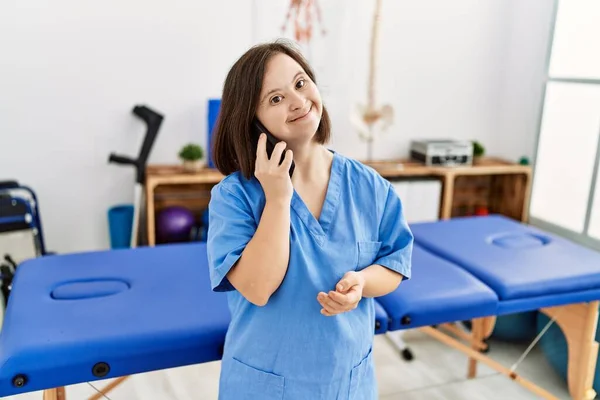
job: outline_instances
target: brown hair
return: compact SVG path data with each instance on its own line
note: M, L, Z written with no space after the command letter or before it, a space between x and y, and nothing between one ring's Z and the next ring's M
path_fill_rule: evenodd
M258 105L267 63L271 57L279 53L286 54L297 62L303 69L312 81L316 83L313 71L301 53L285 40L279 40L272 42L253 46L236 61L229 72L225 80L219 113L213 133L213 144L212 153L215 166L222 174L227 175L239 170L248 180L254 175L256 152L252 142L251 127ZM315 137L318 142L323 144L329 141L331 124L327 110L324 105L322 115Z

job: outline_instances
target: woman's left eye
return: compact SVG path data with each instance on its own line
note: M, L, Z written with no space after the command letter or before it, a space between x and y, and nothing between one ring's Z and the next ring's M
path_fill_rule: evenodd
M300 79L296 84L296 87L299 89L305 86L305 81L304 79Z

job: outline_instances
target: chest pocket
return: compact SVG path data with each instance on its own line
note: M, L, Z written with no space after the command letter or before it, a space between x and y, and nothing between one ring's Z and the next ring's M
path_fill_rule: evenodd
M378 253L382 246L382 242L372 241L358 241L357 246L358 255L357 272L371 265L376 260Z

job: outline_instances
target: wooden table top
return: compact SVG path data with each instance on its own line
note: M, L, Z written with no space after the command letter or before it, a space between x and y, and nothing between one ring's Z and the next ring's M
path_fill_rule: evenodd
M455 166L451 167L435 166L428 166L420 162L406 159L391 160L361 161L366 165L370 166L383 176L387 178L419 176L435 176L440 177L448 175L477 175L500 174L531 174L531 165L522 165L499 158L493 157L483 157L477 159L472 166ZM154 186L162 184L218 183L224 176L216 169L206 167L196 172L188 172L179 164L151 164L146 167L146 176L147 184Z

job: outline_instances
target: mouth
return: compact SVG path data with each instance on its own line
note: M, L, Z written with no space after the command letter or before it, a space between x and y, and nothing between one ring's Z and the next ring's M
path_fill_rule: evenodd
M295 122L300 121L306 118L310 113L312 111L313 105L311 105L311 106L307 112L299 117L291 120L288 122Z

